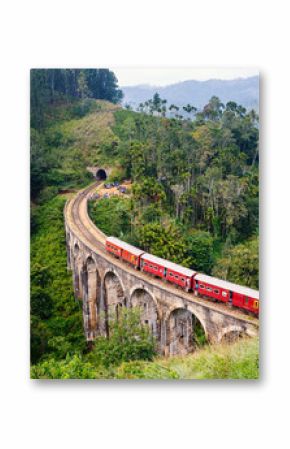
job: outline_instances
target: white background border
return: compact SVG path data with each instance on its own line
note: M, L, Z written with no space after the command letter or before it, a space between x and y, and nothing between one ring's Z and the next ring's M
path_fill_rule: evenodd
M148 448L198 447L207 448L251 448L266 445L283 448L289 444L288 430L289 424L289 294L287 290L289 265L289 94L289 16L286 1L264 2L222 0L216 1L128 1L28 1L2 2L0 14L1 26L1 94L0 98L1 128L1 311L0 315L1 343L1 446L5 448L25 447L46 449L87 447ZM29 68L34 67L98 67L104 66L145 66L254 67L261 71L261 219L262 249L261 253L262 335L261 380L257 382L208 382L131 382L29 381L29 309L28 305L29 245Z

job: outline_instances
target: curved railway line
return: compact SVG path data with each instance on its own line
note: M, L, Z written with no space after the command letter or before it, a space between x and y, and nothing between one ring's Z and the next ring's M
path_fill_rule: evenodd
M69 200L66 204L64 213L66 222L72 232L87 248L90 251L99 253L106 260L116 266L132 274L136 277L158 287L163 290L170 292L193 303L202 305L207 308L252 324L259 328L259 320L242 312L237 309L233 309L223 304L212 302L208 299L203 299L176 287L170 285L143 272L135 270L131 267L108 253L105 248L106 235L96 227L88 216L87 205L88 200L93 192L102 185L102 182L97 182L78 192L75 197Z

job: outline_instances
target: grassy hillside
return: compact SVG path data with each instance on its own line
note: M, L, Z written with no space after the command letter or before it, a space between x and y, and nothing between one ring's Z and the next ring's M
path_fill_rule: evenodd
M81 118L75 118L61 122L57 122L49 127L48 135L57 136L59 144L68 149L68 153L78 151L81 158L83 158L84 163L90 164L101 163L100 159L101 149L106 145L110 145L114 142L115 136L111 129L114 123L114 112L119 109L119 107L108 102L95 100L95 106L96 110L87 114Z
M209 346L202 349L198 350L193 354L181 357L163 358L157 358L152 361L136 361L124 362L117 366L105 367L96 363L96 361L92 355L80 356L75 356L62 361L46 362L39 364L32 368L32 378L85 378L96 379L100 378L115 379L196 379L200 380L205 379L259 379L259 343L257 338L241 340L233 344L226 344L215 346Z
M67 105L60 105L48 108L45 115L45 126L40 130L31 128L31 185L32 199L39 203L53 197L57 192L59 188L67 188L83 186L91 181L93 177L87 172L87 167L107 162L109 158L104 156L107 148L112 146L115 138L111 128L114 122L114 112L120 107L105 101L88 99Z

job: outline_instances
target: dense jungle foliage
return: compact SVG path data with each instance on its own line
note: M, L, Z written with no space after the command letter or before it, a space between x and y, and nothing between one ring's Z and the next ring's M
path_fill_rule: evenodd
M243 107L231 101L224 106L217 97L212 98L202 111L196 112L194 120L175 114L175 118L166 118L166 102L157 95L147 103L146 112L138 113L126 110L115 111L115 124L112 128L114 136L108 153L108 145L102 149L101 158L107 162L108 155L118 168L112 174L110 180L133 179L133 196L129 199L110 198L90 204L90 214L95 223L108 234L115 235L154 254L195 269L258 289L258 227L259 223L258 116L254 111L247 112ZM188 104L184 109L191 112L195 109ZM107 220L113 216L115 220Z
M175 378L182 377L177 361L167 365L151 361L155 353L155 344L143 330L139 339L140 345L129 335L122 347L101 338L92 351L88 353L83 334L81 305L73 297L71 273L67 273L63 213L66 196L61 192L84 186L93 180L86 167L104 165L112 167L111 180L121 180L130 178L133 182L132 195L128 197L102 199L89 205L91 217L106 233L118 236L155 254L208 273L253 287L258 287L258 117L232 102L224 105L214 96L202 111L196 111L192 105L185 105L184 115L173 105L167 108L166 102L156 95L136 112L121 108L116 104L121 97L115 78L108 72L79 70L73 71L33 70L31 76L31 343L32 378L75 378L118 377ZM101 93L97 89L98 79L107 80L103 85ZM251 376L242 369L237 376L244 377ZM221 373L222 377L233 376L233 371ZM124 330L115 328L116 337ZM189 356L188 365L197 362ZM247 355L254 353L251 344ZM136 321L136 316L129 316L128 320ZM213 376L217 373L213 359ZM109 363L105 363L104 354L108 355ZM199 377L197 371L189 375Z

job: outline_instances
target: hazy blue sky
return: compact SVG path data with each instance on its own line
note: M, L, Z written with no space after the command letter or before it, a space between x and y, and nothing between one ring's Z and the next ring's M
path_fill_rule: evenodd
M146 84L162 86L188 80L206 80L215 78L220 79L232 79L242 77L247 77L255 75L258 75L258 70L254 68L198 68L186 67L158 68L138 67L134 68L126 67L122 68L111 67L118 79L120 86L136 85L141 84Z

